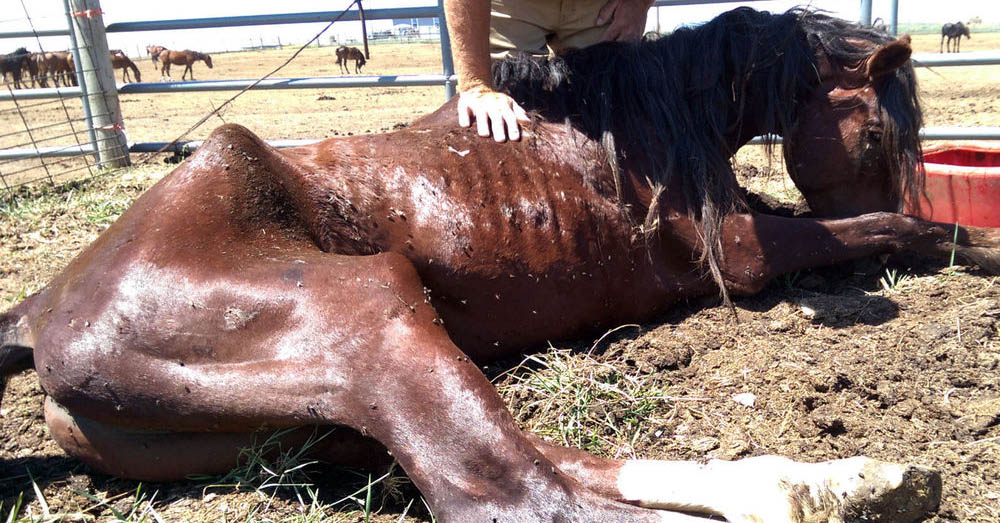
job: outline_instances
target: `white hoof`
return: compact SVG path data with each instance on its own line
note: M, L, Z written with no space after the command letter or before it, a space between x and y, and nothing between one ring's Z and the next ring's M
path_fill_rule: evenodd
M724 515L731 521L775 522L779 521L800 523L873 521L906 523L916 520L939 507L941 493L941 479L938 473L926 467L888 463L864 457L857 457L814 464L798 463L788 459L774 456L764 456L740 461L757 477L748 477L746 496L741 496L743 505ZM776 495L782 502L772 503L775 499Z

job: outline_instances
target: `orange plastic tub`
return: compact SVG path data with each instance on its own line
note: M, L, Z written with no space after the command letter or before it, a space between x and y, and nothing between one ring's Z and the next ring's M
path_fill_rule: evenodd
M933 221L984 227L1000 227L1000 144L973 145L941 144L925 148L924 155L926 178L926 198L922 202L920 217ZM912 212L912 206L908 205L907 211Z

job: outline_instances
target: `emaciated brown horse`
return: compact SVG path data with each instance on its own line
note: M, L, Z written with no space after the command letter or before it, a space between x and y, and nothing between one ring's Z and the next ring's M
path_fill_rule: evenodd
M674 510L725 515L730 521L912 520L936 506L941 479L930 470L857 458L810 465L772 456L700 463L603 459L522 433L477 364L542 344L649 317L684 298L720 292L749 294L786 272L882 253L911 251L963 258L1000 272L1000 232L926 222L898 213L903 199L920 193L918 128L922 125L908 40L805 10L773 15L741 7L704 25L638 44L605 43L539 62L513 56L496 69L496 82L534 112L521 141L498 144L454 125L456 101L394 133L341 138L278 152L239 125L222 126L185 163L146 193L44 289L0 317L2 375L33 365L47 395L46 418L53 436L68 453L109 474L159 481L229 469L257 432L287 427L337 427L318 456L332 462L370 465L396 458L442 521L702 521ZM748 210L727 159L753 136L767 132L783 135L788 168L815 215L789 219Z
M366 63L366 59L363 52L355 47L340 46L335 51L337 58L337 63L340 67L341 74L350 74L348 60L354 60L355 64L355 73L359 74L361 69Z
M138 68L135 63L124 54L124 52L118 49L110 50L110 58L113 69L122 69L123 73L123 83L127 83L131 81L128 70L131 69L135 77L135 82L141 82L141 76Z
M170 69L171 65L184 65L185 67L182 77L182 82L186 77L189 72L192 77L189 79L194 80L192 65L198 61L202 61L207 65L209 69L213 68L212 61L210 55L191 50L175 51L167 49L162 49L157 56L162 65L161 76L171 80L170 73Z

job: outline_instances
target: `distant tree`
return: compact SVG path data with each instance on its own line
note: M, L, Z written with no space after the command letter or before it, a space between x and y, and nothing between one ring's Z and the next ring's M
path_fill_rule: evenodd
M982 24L982 20L980 16L973 16L968 20L967 25L978 25Z

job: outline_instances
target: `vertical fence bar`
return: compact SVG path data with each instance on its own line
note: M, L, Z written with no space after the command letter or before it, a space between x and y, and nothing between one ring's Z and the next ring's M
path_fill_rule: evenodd
M71 42L71 52L74 58L75 69L74 73L77 77L77 81L83 93L87 92L86 79L82 73L82 62L80 58L79 45L74 28L73 12L69 0L64 0L63 2L66 13L67 25ZM89 140L94 151L95 161L99 161L97 150L97 146L98 142L92 118L92 113L88 96L81 95L82 109L84 114Z
M862 25L870 26L872 21L872 0L861 0L860 14L859 21Z
M456 89L455 84L449 79L455 74L454 67L446 21L444 13L443 0L438 0L438 5L440 12L438 16L440 33L440 43L442 55L443 73L446 78L445 82L446 100L450 100L456 93Z
M362 1L359 0L357 4L359 12L359 17L361 25L362 31L362 35L364 51L364 55L366 60L370 60L369 46L368 41L365 13Z
M898 35L898 14L899 0L892 0L891 4L890 19L890 30L892 35Z
M77 70L84 79L81 83L83 98L89 100L92 113L89 123L96 136L96 148L98 152L98 160L103 168L112 168L123 167L130 164L128 153L127 141L123 131L123 122L104 27L99 0L67 0L70 10L71 30L76 36L78 50L74 55Z

